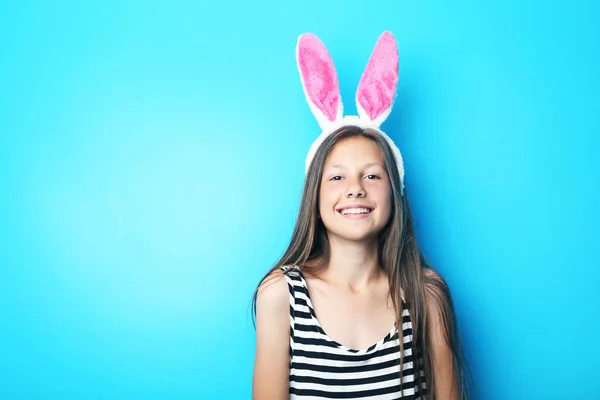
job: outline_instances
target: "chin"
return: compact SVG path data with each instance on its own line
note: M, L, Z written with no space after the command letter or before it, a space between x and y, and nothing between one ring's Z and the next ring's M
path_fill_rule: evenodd
M328 234L344 240L353 241L362 241L371 240L375 237L378 237L384 227L377 219L372 219L369 221L364 221L340 220L338 214L333 218L323 218L322 222Z
M377 238L381 230L370 230L348 229L335 229L331 230L328 230L329 235L335 236L343 240L356 242L363 241L369 241Z

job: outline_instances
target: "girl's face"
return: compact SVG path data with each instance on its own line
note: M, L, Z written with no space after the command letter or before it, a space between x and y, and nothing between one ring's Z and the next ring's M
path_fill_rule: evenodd
M319 213L329 235L334 235L347 240L364 240L376 237L386 224L391 214L391 192L389 179L384 164L384 160L377 144L373 140L360 136L343 139L337 143L329 154L324 166L323 175L320 185L319 206Z

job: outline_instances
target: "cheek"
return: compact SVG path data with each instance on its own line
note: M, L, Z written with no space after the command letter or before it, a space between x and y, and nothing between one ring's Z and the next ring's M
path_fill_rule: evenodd
M327 192L321 188L320 191L318 198L318 208L320 213L326 205L327 203Z
M329 187L325 187L321 189L319 197L321 202L329 202L329 203L337 199L338 195L338 194L334 188Z
M381 208L387 210L391 210L393 199L392 192L388 189L379 188L376 192L376 197L377 195L378 202Z

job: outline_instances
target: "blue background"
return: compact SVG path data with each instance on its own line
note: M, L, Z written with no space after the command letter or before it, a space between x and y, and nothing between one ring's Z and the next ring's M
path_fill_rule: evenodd
M407 190L422 248L446 278L452 290L468 357L481 399L600 399L600 265L598 259L599 199L600 3L591 1L374 1L370 7L363 1L108 1L102 2L55 1L4 1L0 8L0 399L250 399L255 336L249 306L256 283L283 251L291 235L303 179L304 156L319 130L304 100L295 63L296 36L308 30L323 38L337 65L347 112L355 113L354 90L379 33L391 29L400 44L401 74L396 107L383 127L396 141L405 157Z

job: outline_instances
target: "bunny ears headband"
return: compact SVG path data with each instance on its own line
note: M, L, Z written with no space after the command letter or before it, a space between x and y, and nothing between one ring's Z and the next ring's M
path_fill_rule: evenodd
M322 132L313 143L306 158L305 168L306 172L319 147L326 137L341 127L351 125L375 130L385 139L392 149L398 167L401 183L401 193L404 193L404 167L400 151L394 143L379 127L390 114L395 97L399 74L399 59L396 41L389 31L380 35L359 83L356 94L358 116L351 115L343 116L343 107L337 75L332 59L325 46L318 37L310 33L305 33L299 37L296 50L297 62L302 84L310 109L320 125Z

